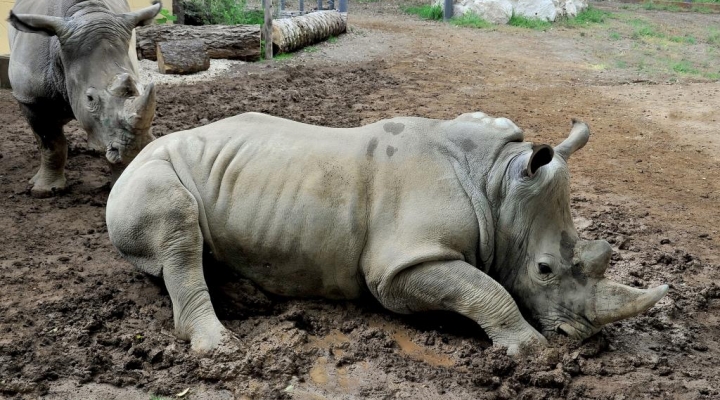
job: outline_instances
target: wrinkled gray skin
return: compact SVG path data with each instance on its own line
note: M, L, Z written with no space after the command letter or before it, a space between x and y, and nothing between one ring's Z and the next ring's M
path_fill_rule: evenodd
M598 331L602 325L643 312L665 295L668 286L643 291L614 283L602 277L612 251L607 241L580 241L570 216L568 157L587 142L589 134L586 124L576 122L569 138L554 149L523 142L523 132L506 118L492 118L482 113L466 114L449 121L414 118L396 118L353 129L335 129L308 125L255 113L247 113L188 131L174 133L150 143L128 167L110 193L106 216L110 239L123 256L146 273L163 277L173 304L177 336L191 341L192 348L203 353L231 340L214 313L203 276L202 263L203 247L269 292L289 296L320 296L337 299L354 299L367 289L388 309L400 313L434 310L452 310L475 320L498 346L506 346L511 354L528 344L545 341L545 337L526 321L519 309L523 308L544 334L558 333L581 339Z
M161 8L159 3L132 13L126 0L17 0L8 20L11 52L9 72L13 93L36 137L41 155L40 169L30 181L33 196L46 197L64 189L66 185L64 170L67 157L67 145L62 126L76 118L87 133L90 145L105 152L113 174L112 180L116 179L122 170L153 137L150 128L155 111L155 90L152 84L144 87L138 83L137 61L134 33L135 26L151 23Z

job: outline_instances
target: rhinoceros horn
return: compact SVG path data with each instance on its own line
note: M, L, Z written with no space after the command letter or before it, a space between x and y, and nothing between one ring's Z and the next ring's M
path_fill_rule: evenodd
M128 125L136 130L150 129L156 108L156 92L154 83L151 83L146 86L143 94L134 98L127 100L125 107L125 119Z
M595 322L601 325L610 323L637 315L645 311L650 308L666 294L668 290L668 285L663 285L650 289L638 289L611 281L607 279L602 279L597 284L595 290Z
M574 152L585 146L589 139L590 134L589 127L583 122L573 119L572 122L573 124L572 129L567 139L565 139L562 143L555 147L555 152L567 161Z

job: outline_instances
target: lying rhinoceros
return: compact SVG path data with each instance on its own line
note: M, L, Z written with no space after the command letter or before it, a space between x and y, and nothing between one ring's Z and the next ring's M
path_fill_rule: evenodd
M137 59L133 29L138 25L150 23L161 9L161 3L135 12L130 12L127 0L17 0L9 19L9 36L11 51L9 74L13 92L37 140L41 155L40 169L30 181L33 186L31 192L38 197L46 197L64 189L66 184L64 169L67 157L67 145L62 126L76 118L88 134L90 145L103 149L110 164L114 179L146 143L154 140L150 128L155 111L155 92L153 84L143 87L137 83Z
M220 261L230 265L268 292L289 296L320 296L335 299L355 299L367 288L388 310L404 313L432 310L452 310L475 320L497 345L506 346L511 354L528 343L546 341L521 315L518 304L537 321L542 331L586 339L605 324L635 315L654 305L669 289L665 285L649 290L631 288L603 278L613 250L606 241L580 241L570 216L568 157L586 144L590 133L585 123L575 122L569 138L555 148L523 142L523 132L507 118L493 118L478 112L447 121L418 118L395 118L356 128L338 129L313 126L256 113L243 114L202 127L165 136L147 146L121 176L109 195L106 218L110 239L124 257L146 273L163 277L172 300L177 336L190 340L193 350L211 350L228 337L213 310L202 270L203 245Z

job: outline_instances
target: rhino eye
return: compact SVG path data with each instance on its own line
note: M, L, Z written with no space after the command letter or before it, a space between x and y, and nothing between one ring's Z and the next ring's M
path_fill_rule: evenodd
M540 274L548 274L552 273L552 270L550 266L546 263L539 263L538 266Z

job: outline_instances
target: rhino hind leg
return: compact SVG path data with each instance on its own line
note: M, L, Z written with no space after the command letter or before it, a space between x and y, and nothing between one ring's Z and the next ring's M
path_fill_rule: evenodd
M440 261L423 263L406 269L381 284L373 291L378 299L386 308L399 313L409 313L422 311L441 310L457 312L477 322L485 331L492 340L494 345L506 347L508 354L512 355L529 346L547 343L546 339L524 319L511 295L497 282L478 269L462 261Z
M230 349L232 336L220 323L212 306L202 267L203 239L199 223L198 204L195 198L182 184L168 162L159 160L150 162L120 177L108 200L106 215L109 235L112 242L124 257L141 270L154 276L162 276L172 302L176 335L181 339L190 341L192 349L202 353L221 348Z
M67 120L61 120L35 113L32 107L21 104L21 108L35 136L41 156L41 162L38 172L28 181L32 185L31 194L35 197L50 197L65 190L66 186L65 167L68 150L67 142L63 132L63 127Z

